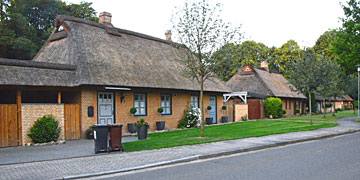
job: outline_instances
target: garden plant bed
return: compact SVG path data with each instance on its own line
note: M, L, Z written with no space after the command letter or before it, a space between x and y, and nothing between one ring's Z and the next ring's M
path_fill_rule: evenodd
M123 143L126 152L138 151L155 149L166 148L177 146L198 144L214 142L228 140L244 138L265 136L267 135L278 134L301 131L306 131L315 130L321 128L334 127L338 125L335 123L315 123L311 125L307 122L296 122L276 120L268 121L258 121L251 121L227 124L219 126L209 126L205 127L205 138L199 138L200 134L200 128L187 129L183 130L154 133L148 134L149 139L140 141Z

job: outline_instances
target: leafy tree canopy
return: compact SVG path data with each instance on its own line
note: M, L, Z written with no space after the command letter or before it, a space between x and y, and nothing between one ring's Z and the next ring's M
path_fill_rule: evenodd
M336 33L337 38L333 43L334 48L333 49L334 51L339 57L337 61L345 70L346 74L352 74L356 73L356 65L360 63L360 44L359 46L360 38L360 2L355 0L349 0L346 5L342 5L344 12L345 16L342 20L342 26Z
M42 46L53 30L54 22L57 15L68 15L86 19L88 20L97 21L96 12L91 6L91 3L83 2L79 4L67 4L60 0L30 0L32 1L24 0L2 0L0 3L0 22L0 57L4 58L25 59L31 59Z

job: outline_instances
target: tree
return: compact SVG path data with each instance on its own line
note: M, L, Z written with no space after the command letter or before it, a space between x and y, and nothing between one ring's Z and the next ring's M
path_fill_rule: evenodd
M65 2L58 0L34 0L30 1L26 0L0 0L1 21L0 26L0 49L1 47L0 57L6 58L23 59L31 59L42 46L54 29L54 21L57 15L69 15L96 21L97 19L95 10L91 7L91 3L83 2L79 4L71 4L67 5Z
M302 51L296 41L292 40L289 40L279 48L276 48L273 53L274 61L273 63L277 65L279 69L279 72L283 73L284 76L287 76L287 64L294 61L299 58L301 58L303 52Z
M333 48L334 48L332 43L336 40L337 36L336 35L336 31L334 30L330 30L332 31L327 31L322 34L317 40L314 46L313 45L313 50L319 55L325 56L327 59L336 61L338 58L337 54L335 52L334 54Z
M174 34L176 35L179 42L187 47L187 56L180 60L185 64L184 72L183 74L190 79L194 79L200 84L201 118L201 133L200 137L204 137L204 127L205 123L204 118L204 100L203 98L204 82L212 78L213 76L212 70L215 64L211 59L213 53L226 44L234 43L235 45L241 39L242 35L239 27L232 28L230 24L223 22L219 14L221 5L217 4L214 6L210 5L206 0L199 2L185 2L183 7L178 8L176 13L172 16L173 30Z
M322 81L322 65L314 51L308 48L304 52L303 58L299 58L295 60L297 61L291 61L286 64L290 67L286 69L286 74L287 72L289 82L294 85L296 89L292 90L298 91L304 93L308 92L309 98L310 125L311 124L312 126L312 117L311 94L315 92L317 88L321 85Z
M355 75L347 75L346 77L345 75L344 81L346 85L345 86L346 88L344 89L346 94L348 94L353 99L354 115L355 113L355 102L358 98L358 84L357 86L358 81L358 77Z
M270 54L270 50L267 46L262 43L256 43L258 42L247 40L249 41L245 41L238 45L232 44L227 44L222 47L214 53L212 59L216 65L213 72L220 78L224 81L229 80L236 72L237 74L238 69L246 65L250 65L259 66L261 61L269 59Z
M339 65L333 60L328 59L325 55L321 55L319 61L320 59L319 66L319 70L318 74L322 77L319 81L319 84L317 88L317 92L318 92L322 95L323 99L324 108L325 110L324 117L326 117L326 98L332 97L335 99L334 100L339 96L343 94L342 85L342 80L341 75L342 71ZM335 104L333 104L333 107L335 107Z
M360 44L359 46L360 38L360 2L353 0L348 0L347 5L341 5L344 11L345 17L341 19L342 21L342 26L336 33L337 39L333 42L333 46L334 46L333 50L339 57L337 61L345 71L348 74L352 74L356 73L356 65L360 63Z

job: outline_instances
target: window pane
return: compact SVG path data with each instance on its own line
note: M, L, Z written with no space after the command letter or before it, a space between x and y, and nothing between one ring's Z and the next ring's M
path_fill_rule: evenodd
M170 107L170 101L167 101L166 103L166 107Z
M134 102L134 106L135 108L139 107L139 102L137 101Z
M165 99L166 98L162 95L161 97L161 101L164 101Z
M144 94L141 94L140 96L140 100L143 101L145 100L145 98Z
M161 101L161 107L164 108L165 106L165 101Z
M141 108L145 107L145 102L143 101L140 102L140 107L143 107Z
M166 113L169 114L170 114L170 108L166 108Z
M138 99L138 95L136 93L134 96L134 100L137 101Z

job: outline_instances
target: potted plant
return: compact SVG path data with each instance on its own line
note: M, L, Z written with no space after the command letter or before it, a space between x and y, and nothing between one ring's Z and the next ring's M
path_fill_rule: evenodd
M94 133L93 126L90 126L85 132L87 140L88 139L94 139Z
M165 121L158 121L157 120L156 125L157 130L164 130L165 128ZM161 108L161 107L157 109L157 111L160 115L160 119L161 119L161 115L163 112L164 111L163 108Z
M209 117L210 118L206 118L206 124L212 124L213 118ZM213 108L211 106L207 106L207 110L209 111Z
M229 117L227 116L222 116L221 119L222 124L223 123L227 123L229 121ZM227 108L224 104L222 107L222 111L225 111Z
M295 109L295 113L297 117L298 116L300 115L300 109Z
M134 123L128 123L127 125L128 129L128 132L132 133L136 133L137 129ZM137 111L137 109L133 107L131 109L130 107L130 112L132 115L136 115L135 114Z
M147 138L147 131L149 127L149 124L147 122L146 123L144 119L140 119L140 121L135 122L135 127L136 125L137 129L138 140L142 140Z

